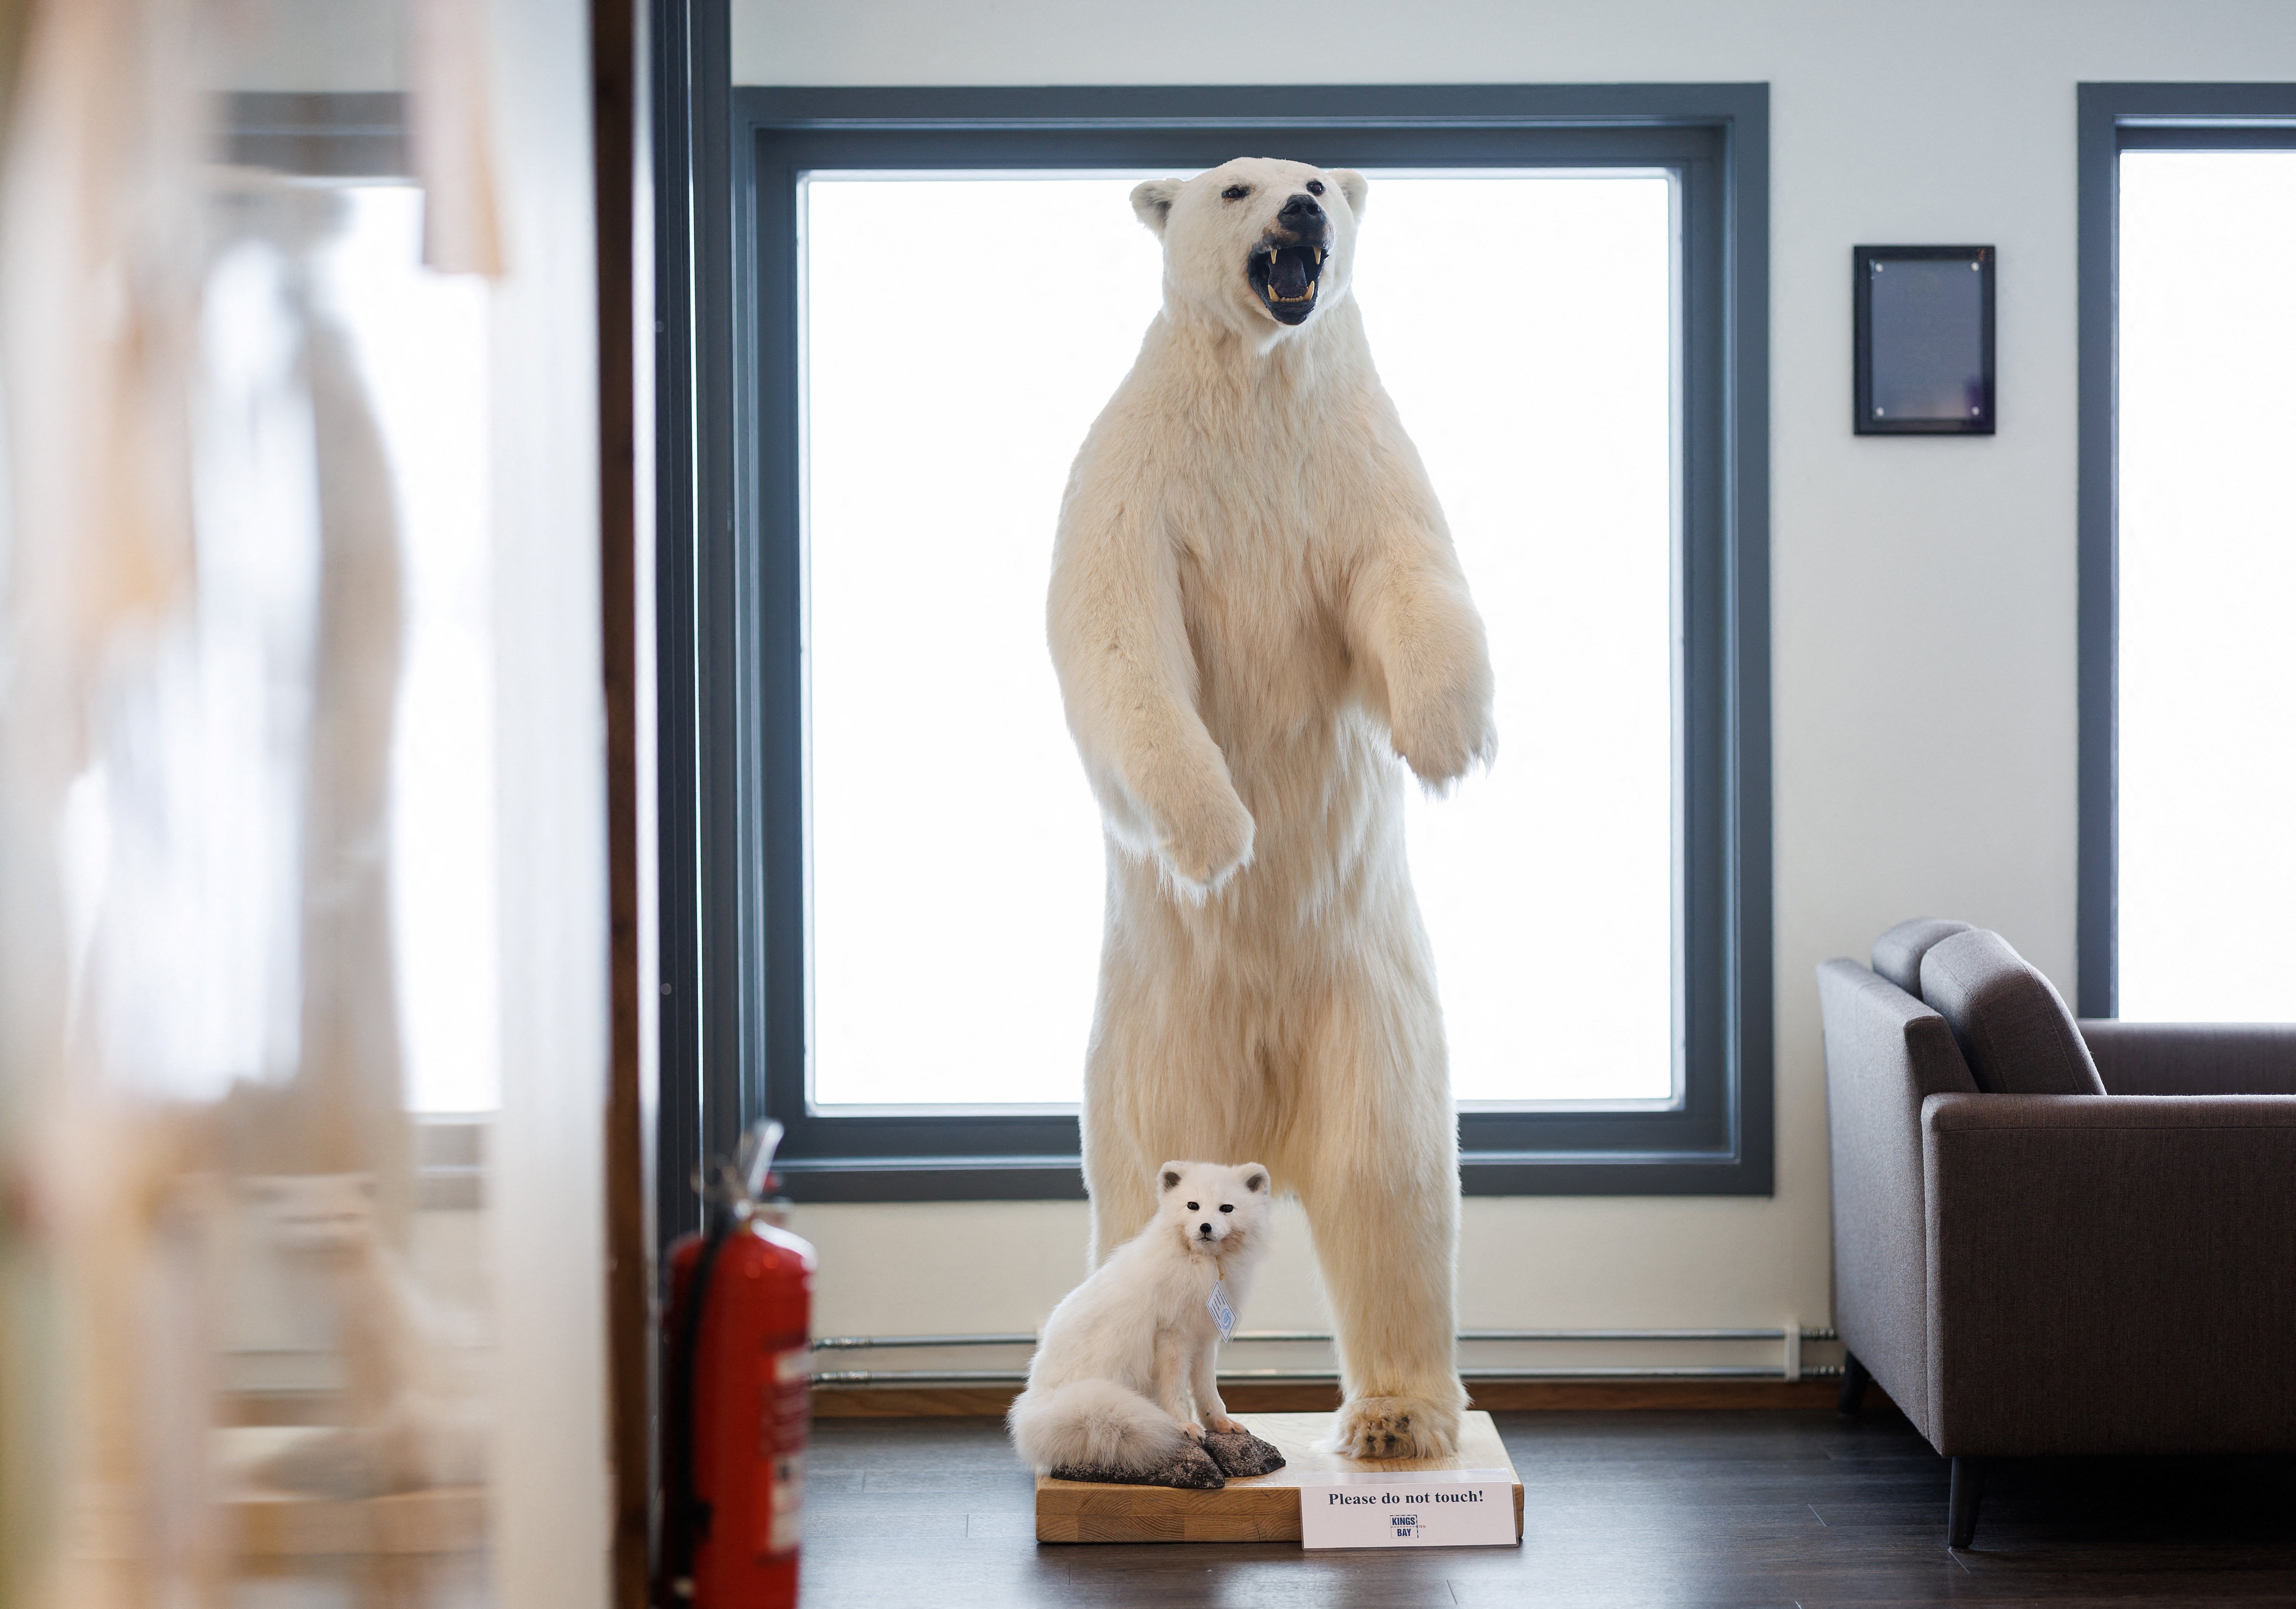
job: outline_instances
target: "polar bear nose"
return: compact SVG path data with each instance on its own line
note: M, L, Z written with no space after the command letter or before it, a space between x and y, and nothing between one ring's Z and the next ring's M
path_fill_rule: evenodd
M1325 224L1325 215L1319 203L1307 193L1295 193L1287 201L1277 216L1279 225L1296 233L1306 233L1320 231Z

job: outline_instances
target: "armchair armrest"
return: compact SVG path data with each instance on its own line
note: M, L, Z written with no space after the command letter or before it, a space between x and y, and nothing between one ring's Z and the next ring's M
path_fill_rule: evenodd
M1854 961L1835 959L1819 967L1817 975L1825 1049L1833 1241L1835 1327L1849 1351L1917 1427L1928 1434L1928 1344L1921 1111L1924 1098L1944 1092L1975 1093L1974 1083L1946 1021L1935 1010Z
M2109 1093L2120 1095L2296 1094L2296 1024L2158 1023L2084 1018L2078 1024Z
M1946 1094L1928 1098L1923 1110L1930 1303L1930 1391L1934 1444L1946 1455L2296 1450L2296 1096L2029 1097Z

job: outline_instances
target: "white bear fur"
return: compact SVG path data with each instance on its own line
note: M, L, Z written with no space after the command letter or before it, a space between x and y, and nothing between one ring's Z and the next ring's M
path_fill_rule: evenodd
M1061 1302L1046 1323L1031 1363L1028 1385L1007 1416L1016 1450L1040 1470L1083 1467L1144 1474L1167 1465L1185 1442L1242 1429L1227 1414L1216 1385L1216 1357L1221 1337L1208 1304L1215 1285L1224 1281L1229 1307L1240 1314L1267 1235L1269 1174L1263 1165L1168 1162L1156 1172L1161 1193L1154 1218Z
M1048 607L1049 639L1071 730L1103 813L1109 854L1103 961L1082 1115L1095 1262L1152 1216L1155 1156L1259 1155L1305 1206L1336 1323L1344 1396L1332 1445L1355 1457L1449 1453L1464 1400L1455 1363L1456 1126L1432 962L1406 868L1400 758L1438 792L1493 755L1492 683L1484 636L1430 482L1374 367L1349 281L1365 182L1355 173L1253 158L1136 190L1135 208L1165 244L1164 301L1132 370L1093 428L1074 465L1062 510ZM1281 208L1314 179L1333 233L1314 312L1296 327L1277 323L1246 279L1245 262Z

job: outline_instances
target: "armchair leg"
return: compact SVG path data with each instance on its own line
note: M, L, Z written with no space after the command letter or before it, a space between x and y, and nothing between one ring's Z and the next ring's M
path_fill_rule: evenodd
M1973 1540L1986 1473L1986 1461L1979 1457L1955 1457L1951 1462L1948 1548L1967 1548Z
M1861 1410L1866 1392L1871 1377L1866 1369L1854 1355L1845 1352L1841 1385L1838 1403L1838 1413L1844 1417L1854 1416Z

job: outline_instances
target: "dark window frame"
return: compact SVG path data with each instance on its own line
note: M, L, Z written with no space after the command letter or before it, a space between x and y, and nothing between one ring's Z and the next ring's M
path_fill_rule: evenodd
M732 260L714 305L707 264L694 271L696 349L727 351L726 474L696 473L695 542L663 575L663 817L693 835L676 859L666 831L665 911L694 942L663 945L666 1013L693 1025L664 1048L665 1090L690 1077L718 1132L735 1114L783 1121L783 1188L800 1200L1068 1199L1082 1195L1076 1118L1063 1115L844 1116L807 1110L797 435L795 176L812 168L1203 167L1279 136L1288 150L1330 166L1673 166L1684 176L1685 665L1686 992L1690 1027L1684 1104L1675 1110L1462 1114L1463 1187L1472 1195L1768 1195L1773 1183L1772 995L1767 488L1767 86L1672 86L965 89L734 89L726 122Z
M2079 86L2079 797L2077 1008L2083 1017L2118 1016L2118 286L2119 158L2129 150L2296 150L2296 85L2283 83L2083 83Z

